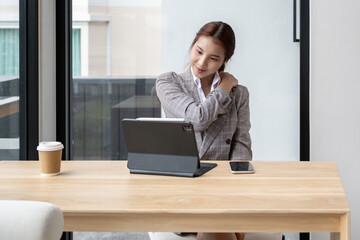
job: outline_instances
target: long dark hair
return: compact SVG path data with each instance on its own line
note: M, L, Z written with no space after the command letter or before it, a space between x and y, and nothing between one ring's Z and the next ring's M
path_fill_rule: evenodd
M191 49L201 36L209 36L221 42L225 49L225 56L224 63L219 69L220 72L225 70L225 65L232 56L234 52L235 48L235 36L234 32L231 27L231 26L226 23L219 21L214 21L206 24L202 27L200 29L197 33L196 36L193 41L190 48Z

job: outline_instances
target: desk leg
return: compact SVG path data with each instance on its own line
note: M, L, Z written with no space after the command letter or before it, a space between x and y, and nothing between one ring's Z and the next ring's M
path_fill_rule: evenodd
M340 233L335 232L337 233L334 232L332 233L330 233L330 240L339 240L340 238Z
M71 232L63 232L63 233L60 240L73 240L73 233Z
M341 216L340 223L341 224L340 229L340 240L350 240L350 213L348 213Z
M330 240L350 240L350 214L348 213L349 214L345 214L340 217L340 232L338 233L331 233L330 238Z

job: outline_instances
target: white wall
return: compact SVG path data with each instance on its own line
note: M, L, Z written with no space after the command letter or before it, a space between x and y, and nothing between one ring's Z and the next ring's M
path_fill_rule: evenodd
M360 197L359 184L360 176L359 172L360 166L360 1L356 0L331 1L317 0L311 2L311 161L333 161L337 163L351 210L352 239L360 239ZM316 240L321 239L313 236Z

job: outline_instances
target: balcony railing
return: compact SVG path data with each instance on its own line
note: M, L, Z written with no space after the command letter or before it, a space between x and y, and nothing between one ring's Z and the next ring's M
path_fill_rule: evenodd
M79 160L83 159L94 160L127 159L127 153L121 127L121 120L125 118L150 117L160 117L161 113L160 103L156 95L155 88L155 78L73 78L72 107L72 121L71 136L73 140L72 158ZM2 109L0 113L0 159L14 159L19 158L18 154L19 146L19 126L13 122L19 122L19 78L6 78L2 77L0 83L0 106ZM6 116L4 108L9 107L9 103L13 104L11 109L16 111L6 111ZM17 108L13 107L17 104Z
M161 113L160 103L156 95L155 88L155 78L73 78L73 137L74 141L73 148L73 159L127 159L127 153L121 127L121 120L125 118L150 117L160 117Z
M14 160L19 159L19 78L16 76L0 76L0 160Z

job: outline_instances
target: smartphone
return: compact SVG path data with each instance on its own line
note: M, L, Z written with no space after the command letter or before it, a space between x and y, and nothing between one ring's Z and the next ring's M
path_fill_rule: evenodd
M254 170L252 166L251 162L247 161L230 161L229 164L230 164L230 168L232 173L254 173Z

